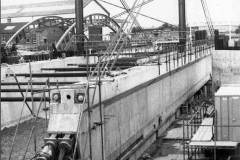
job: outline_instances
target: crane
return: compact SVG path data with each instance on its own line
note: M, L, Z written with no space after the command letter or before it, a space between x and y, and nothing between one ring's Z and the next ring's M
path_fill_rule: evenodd
M206 1L207 0L201 0L201 2L204 13L206 21L206 22L208 26L209 31L212 37L214 36L214 28L211 17L209 11Z

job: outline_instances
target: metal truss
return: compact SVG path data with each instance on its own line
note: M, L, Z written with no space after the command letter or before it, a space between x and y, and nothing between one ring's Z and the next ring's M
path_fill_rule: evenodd
M102 14L98 13L94 13L96 14L91 14L85 17L84 20L84 24L85 32L88 28L88 26L93 25L105 27L107 27L112 30L112 31L116 33L120 27L116 21L107 15ZM71 47L72 43L75 39L75 23L73 23L66 31L59 40L56 45L57 50L66 51Z

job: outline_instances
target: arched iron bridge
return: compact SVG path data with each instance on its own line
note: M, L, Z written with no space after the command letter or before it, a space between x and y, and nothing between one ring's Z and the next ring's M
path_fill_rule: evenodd
M120 27L116 21L110 17L106 15L98 13L94 13L96 14L91 14L85 17L84 20L84 24L85 32L88 28L88 26L93 25L105 27L107 27L112 30L112 31L116 33ZM59 40L56 44L57 51L58 50L63 51L67 51L72 45L75 39L75 35L76 31L75 29L76 23L73 23L66 31Z
M74 42L76 30L75 28L76 22L75 24L74 19L64 19L63 17L57 16L48 16L44 17L41 17L29 22L22 27L7 41L6 46L10 46L15 43L16 44L18 40L24 38L25 34L31 31L31 30L42 29L56 26L62 29L64 33L57 42L56 45L57 50L62 51L66 51L71 47L73 42ZM120 27L116 21L107 15L106 15L99 13L94 13L96 14L91 14L85 17L84 20L84 27L86 32L88 28L88 26L93 25L104 27L108 27L110 29L114 32L117 32Z
M59 16L44 16L46 17L41 17L33 20L29 22L22 27L7 41L6 45L9 46L13 44L13 43L17 43L17 40L19 40L25 37L25 34L30 32L31 30L44 29L42 28L56 27L56 26L63 30L63 32L74 22L71 19L67 20Z

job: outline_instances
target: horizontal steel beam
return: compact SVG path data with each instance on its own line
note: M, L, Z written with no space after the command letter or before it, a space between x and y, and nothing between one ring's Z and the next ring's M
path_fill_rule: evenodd
M26 92L27 89L1 89L1 92L8 92L6 93L13 92ZM30 91L37 92L44 92L42 91L47 92L50 90L48 89L32 89L34 90L28 89L28 92L32 92Z
M23 102L24 100L24 98L22 97L1 97L1 102ZM43 99L40 97L33 97L33 101L35 102L39 102ZM26 101L32 101L32 98L30 97L28 97L27 96ZM45 99L46 101L50 101L50 100L47 96Z
M86 67L72 68L68 67L70 68L43 68L40 70L45 71L49 71L64 72L79 71L87 71L87 68ZM121 69L125 69L133 67L131 66L116 66L112 68L114 69L113 70ZM92 70L96 69L94 68L96 67L92 68L90 69Z
M73 73L75 72L71 73L33 73L32 76L34 79L34 77L38 78L42 78L55 77L85 77L87 76L87 72L75 73L77 72ZM26 73L18 73L16 74L15 75L17 76L30 77L31 75L32 74ZM8 74L7 76L11 76L10 77L14 76L14 74Z
M137 66L137 63L135 62L116 62L114 65L115 67L128 66L130 67ZM69 66L74 66L83 67L87 67L87 65L86 64L66 64ZM96 67L96 64L91 64L89 65L88 66L91 67ZM112 64L113 63L109 63L108 67L109 65L109 68Z
M56 86L57 85L66 85L76 83L78 82L48 82L50 83L42 82L32 82L32 85L47 85L45 84L54 85ZM2 86L6 86L10 85L10 86L14 85L18 85L18 83L14 82L2 82L1 84ZM30 83L28 82L19 82L19 85L27 85Z

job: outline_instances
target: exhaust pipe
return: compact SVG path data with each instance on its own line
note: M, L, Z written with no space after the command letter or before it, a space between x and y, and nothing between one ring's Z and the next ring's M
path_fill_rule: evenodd
M40 153L36 156L36 160L72 160L72 155L71 155L73 151L74 141L74 137L68 134L69 135L63 135L65 136L61 138L57 138L56 139L57 135L52 135L48 138L44 140L46 140L46 142L43 148Z
M66 135L61 139L60 139L58 147L59 147L59 155L58 160L61 160L66 159L69 154L72 153L73 149L73 140L70 136L72 135Z
M36 160L54 160L56 156L57 144L56 137L55 139L56 135L52 135L49 139L50 140L46 141L45 146L44 144L43 148L39 154L38 156L37 154Z

